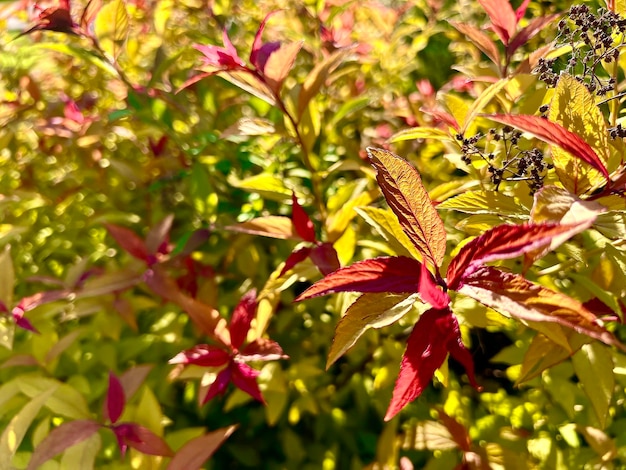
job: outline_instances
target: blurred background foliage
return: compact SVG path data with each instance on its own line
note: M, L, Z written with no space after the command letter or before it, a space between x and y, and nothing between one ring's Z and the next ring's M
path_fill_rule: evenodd
M476 452L488 455L494 468L617 468L626 462L626 415L623 411L626 359L614 353L617 384L613 389L610 422L602 430L568 360L518 387L514 386L522 359L535 333L468 300L456 300L464 337L474 356L485 393L470 388L453 361L429 389L394 421L382 424L409 331L418 314L417 310L389 329L368 331L349 353L325 372L325 364L335 325L351 299L344 294L293 305L292 298L321 276L308 260L289 275L277 277L295 243L233 232L224 228L263 215L291 215L291 192L295 191L325 241L334 242L342 264L394 251L359 217L342 209L370 205L384 207L362 149L386 144L388 138L405 127L439 125L430 113L444 93L470 104L486 86L475 77L495 74L484 55L447 21L484 25L488 19L476 1L328 1L130 0L124 3L129 23L123 41L98 50L86 37L40 30L15 38L37 18L30 2L0 2L0 245L5 246L0 275L2 299L10 310L21 299L52 290L75 287L84 273L92 273L78 292L41 304L26 314L40 334L16 328L9 316L0 319L0 429L6 428L32 398L54 380L66 385L32 420L11 464L24 469L32 451L51 429L66 420L99 415L110 370L120 374L136 366L151 365L143 386L130 400L125 416L163 435L173 449L206 431L238 423L238 429L220 448L205 468L330 469L393 468L402 460L404 468L452 469L461 463L462 452L438 417L437 407L466 427ZM290 359L264 364L259 381L268 405L263 406L236 389L199 407L197 387L205 369L189 368L177 376L167 362L181 350L206 341L179 307L162 299L136 280L144 268L108 235L104 223L124 225L142 236L169 214L175 214L170 239L174 252L183 252L191 238L196 297L228 316L243 293L255 286L265 295L255 327L280 344ZM315 175L305 164L288 119L277 108L217 75L178 91L201 64L193 44L221 45L223 27L246 61L260 21L276 9L263 35L269 40L304 41L282 93L287 107L294 113L304 82L317 70L323 72L319 88L302 114L301 132ZM422 139L398 143L393 149L415 163L434 199L441 201L473 178L455 164L449 144ZM95 468L157 468L167 460L133 451L122 461L112 435L102 434L93 458ZM475 219L455 230L461 214L442 210L452 240L457 242L491 222ZM556 37L556 25L544 29L515 55L516 62ZM527 18L566 11L569 2L530 2ZM44 464L43 469L72 468L72 454ZM74 0L71 11L78 18L86 4ZM171 267L172 276L185 274L185 267ZM319 183L322 200L314 193Z

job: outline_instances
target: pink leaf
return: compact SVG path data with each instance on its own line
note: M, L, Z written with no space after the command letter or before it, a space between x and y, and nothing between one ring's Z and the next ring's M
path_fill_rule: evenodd
M455 335L454 325L455 321L451 310L447 308L443 310L431 309L422 314L408 339L405 351L391 401L384 419L389 422L404 406L418 397L429 384L435 371L442 365L448 353L447 344L450 337Z
M609 175L605 165L590 145L582 138L578 135L566 129L561 125L538 116L530 115L516 115L492 114L483 116L487 118L532 134L537 138L549 144L557 146L590 165L601 173L608 181Z
M259 71L263 71L264 65L267 59L272 52L280 47L280 43L278 42L263 44L262 41L262 35L266 25L271 16L278 12L276 11L272 11L266 16L260 25L256 33L252 47L250 57L250 63L254 65Z
M505 46L508 45L510 38L512 38L516 30L518 20L508 0L478 0L481 5L488 15L492 23L494 30Z
M35 470L47 461L69 448L87 439L97 432L101 425L95 421L89 420L76 420L66 422L55 428L35 447L28 465L27 470Z
M197 345L192 348L179 353L173 358L169 360L169 364L191 364L206 367L217 367L225 365L230 359L230 354L226 351L218 347L206 345Z
M226 368L219 372L214 382L210 386L201 402L203 405L216 396L224 394L228 385L231 380L232 374L232 368L230 363Z
M128 400L132 397L143 383L149 373L154 366L149 364L140 365L134 366L124 372L119 379L124 391L124 395Z
M265 405L265 401L257 384L256 379L260 373L260 372L243 363L234 363L232 370L232 383L238 388L248 394Z
M440 305L448 302L447 293L435 294L434 289L438 290L430 272L425 271L429 275L423 276L422 264L414 259L403 257L380 257L373 259L360 261L350 266L342 268L328 275L310 287L294 301L299 301L336 292L358 292L419 293L424 302L428 302L432 305Z
M233 312L230 322L229 329L231 337L231 343L234 349L239 349L245 340L250 327L251 322L255 315L257 307L256 290L252 289L243 296Z
M457 290L464 277L469 275L485 263L496 260L510 259L532 251L545 245L549 245L555 236L577 229L579 224L570 225L554 223L530 224L526 223L519 225L501 225L493 228L463 246L457 255L449 264L447 274L447 282L450 289Z
M111 372L109 372L109 384L107 393L104 404L103 414L105 419L109 419L112 423L116 423L120 417L125 407L125 396L123 388L118 378Z
M527 8L530 2L530 0L524 0L520 6L515 10L515 14L517 22L519 22L524 16Z
M207 46L198 44L192 46L204 55L204 64L209 66L218 67L226 70L244 68L246 65L244 61L239 56L228 35L228 34L225 28L223 31L223 38L224 48L212 45Z
M148 251L143 240L130 229L113 224L104 224L108 232L123 249L132 256L143 261L147 261L148 257Z
M313 248L305 246L293 251L285 261L285 265L278 276L281 277L287 272L292 269L298 264L308 258Z
M309 242L316 242L316 236L314 226L308 215L299 203L295 194L296 193L292 193L292 220L296 231L303 240Z
M238 425L233 425L226 428L222 428L217 430L190 440L184 446L178 450L168 465L167 470L194 470L202 468L203 465L229 436L233 433Z
M288 357L283 351L279 344L274 341L264 338L258 338L250 343L242 350L238 356L238 358L246 362L253 361L269 361L281 359L287 359Z
M510 57L517 49L525 44L534 36L559 16L558 14L554 14L548 16L536 18L534 19L516 35L507 47L507 52Z
M327 275L335 271L340 268L340 264L337 253L332 243L325 242L313 248L310 254L310 258L323 275Z
M172 451L164 440L155 434L147 428L135 423L122 423L111 428L118 440L123 454L127 445L147 455L154 455L170 457L174 455Z

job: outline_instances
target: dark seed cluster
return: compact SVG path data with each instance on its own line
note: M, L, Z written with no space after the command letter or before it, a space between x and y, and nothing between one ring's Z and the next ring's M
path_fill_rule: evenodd
M469 137L459 134L456 137L460 144L463 162L470 165L474 157L480 158L487 162L487 168L491 181L497 191L503 181L511 182L524 181L528 186L532 195L543 186L543 182L547 170L553 168L551 164L545 162L543 152L537 148L527 149L520 148L519 143L522 133L506 125L501 129L491 128L487 135L479 134ZM495 152L488 152L484 150L492 146ZM484 140L484 145L481 149L477 144Z
M602 67L602 62L611 63L618 61L620 50L624 44L623 39L615 43L614 35L626 32L626 19L611 11L601 8L595 15L587 5L576 5L571 7L567 19L562 19L558 24L557 46L570 46L572 50L571 54L563 66L563 59L540 59L535 70L541 80L549 86L554 87L558 81L560 71L564 71L573 76L576 80L585 85L590 92L599 96L604 96L616 88L616 78L609 77Z

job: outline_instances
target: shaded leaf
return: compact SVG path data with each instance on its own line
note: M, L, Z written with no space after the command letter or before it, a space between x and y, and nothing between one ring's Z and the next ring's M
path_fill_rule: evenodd
M172 451L164 440L145 427L134 423L121 423L111 428L119 442L123 454L125 451L125 447L128 446L148 455L156 455L169 457L174 455Z
M13 262L11 257L10 246L6 245L0 254L0 312L5 312L6 314L13 305L13 293L15 285L15 275Z
M134 395L143 383L151 370L152 370L154 366L150 364L143 364L134 366L125 371L119 378L121 384L126 398L128 400Z
M271 53L263 68L263 74L269 85L277 94L279 92L284 80L288 75L294 64L297 56L303 45L302 41L281 45L280 48Z
M77 420L66 422L53 429L35 448L28 465L27 470L35 470L44 463L67 449L80 443L89 438L98 431L101 425L95 421L91 420Z
M566 129L561 125L538 116L528 115L514 115L493 114L483 116L492 120L518 129L531 134L537 138L547 143L561 148L576 158L588 164L601 173L604 178L608 180L609 176L606 168L602 160L590 145L580 136Z
M312 248L308 246L304 246L293 251L288 257L285 261L285 264L280 273L278 277L281 277L290 270L294 268L298 264L308 258L311 253Z
M242 345L246 338L252 320L256 313L257 306L256 293L256 289L252 289L242 296L241 300L235 308L231 317L229 328L231 339L232 348L238 349Z
M404 231L418 250L422 254L424 261L435 267L440 266L445 254L446 242L446 234L443 222L439 216L421 182L421 178L417 170L405 160L385 150L369 148L367 149L372 165L377 169L377 180L386 199L388 204L397 217Z
M615 380L613 369L614 366L611 352L607 347L599 343L592 343L583 345L579 351L572 356L572 363L575 371L583 387L585 393L591 402L593 408L600 424L601 429L605 427L607 421L610 403L614 392Z
M256 380L260 373L260 372L252 368L246 364L241 362L239 363L233 363L231 380L236 387L248 394L265 405L265 401L258 386Z
M230 354L223 349L213 346L200 344L179 353L173 358L168 361L171 364L192 364L204 367L215 367L222 366L228 363L230 359Z
M245 346L238 356L242 360L247 362L252 361L271 361L281 359L287 359L288 357L283 351L279 344L274 341L264 338L258 338Z
M117 376L111 372L109 372L109 381L108 390L105 399L103 411L104 419L107 419L114 423L119 419L125 407L126 400L123 388Z
M390 325L398 320L411 310L416 300L415 296L409 294L399 295L384 293L368 293L359 297L348 309L337 325L328 357L326 367L327 369L349 349L355 344L362 334L370 328L380 328Z
M149 252L143 239L130 229L113 224L105 224L105 227L114 240L128 253L132 256L143 261L147 261Z
M316 238L315 229L313 223L298 201L294 191L292 194L292 221L296 231L303 240L309 242L315 242Z
M587 227L588 223L581 224L565 225L550 223L538 224L498 225L463 246L455 258L450 262L447 272L447 282L450 288L456 290L465 278L485 263L496 260L510 259L549 244L555 236L563 234L572 234L577 233Z
M340 264L337 252L331 243L322 243L312 249L309 256L315 265L323 275L327 275L335 271L340 268Z
M498 311L520 319L541 322L554 322L573 329L578 332L619 348L625 350L624 346L619 343L612 334L608 332L597 318L578 301L572 298L531 282L518 275L503 272L491 267L482 267L464 280L463 285L458 291Z
M172 225L174 220L174 214L168 214L147 233L145 241L145 246L148 253L153 254L164 252L163 245L167 243Z
M199 470L203 465L221 445L236 429L237 425L228 426L195 438L189 441L181 448L175 454L167 466L167 470Z
M397 255L411 257L417 259L421 258L420 252L416 248L405 233L394 214L389 210L372 207L356 207L355 211L385 239L389 245Z

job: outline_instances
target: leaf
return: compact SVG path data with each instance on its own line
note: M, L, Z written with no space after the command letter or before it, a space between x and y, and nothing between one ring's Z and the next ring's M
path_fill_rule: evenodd
M168 214L147 233L145 241L146 249L148 253L153 254L159 253L163 249L163 245L168 242L169 235L174 219L174 214Z
M7 312L13 307L13 293L15 285L15 273L9 245L6 245L0 254L0 316L2 311Z
M507 46L507 56L511 57L517 49L527 43L530 39L560 16L559 14L554 14L545 16L532 19L528 25L516 34L512 41Z
M282 179L275 175L268 173L257 174L243 180L236 180L233 178L229 179L230 184L235 187L251 193L257 193L266 198L280 202L282 202L291 197L292 191L286 188Z
M390 325L398 320L411 310L416 300L415 295L406 294L402 295L383 293L368 293L361 296L350 306L337 325L326 364L326 370L349 349L353 346L360 337L370 328L380 328Z
M372 207L355 207L355 211L382 236L397 255L411 257L417 259L421 258L420 252L415 247L402 228L394 214L389 210Z
M449 303L449 296L437 287L432 275L420 262L406 257L381 257L358 262L333 272L311 286L294 300L299 301L323 295L340 292L400 293L418 293L423 301L439 306Z
M296 231L302 240L309 242L315 242L316 238L315 229L313 223L298 201L294 191L292 194L292 221Z
M514 36L518 20L508 0L478 0L478 1L490 18L494 30L505 46L509 44L510 39Z
M618 451L615 440L613 439L602 430L589 426L585 426L578 424L575 429L582 434L589 445L598 456L602 462L610 462L618 455Z
M590 339L573 331L568 329L566 333L568 335L569 351L552 341L543 334L536 334L526 352L522 361L520 373L516 381L516 385L526 382L540 375L543 371L548 369L555 365L560 363L570 357L573 351L577 351L586 341L590 341Z
M304 246L293 251L288 257L285 261L285 263L279 275L280 278L286 273L292 269L298 264L308 258L311 253L312 248L308 246Z
M126 398L128 401L134 395L143 383L151 370L152 370L154 366L150 364L143 364L134 366L125 371L119 378L121 384Z
M101 425L97 422L92 420L75 420L66 422L55 428L36 446L28 464L27 470L36 470L41 465L67 449L84 441L97 432Z
M172 451L164 440L145 427L134 423L121 423L111 428L120 442L141 452L148 455L154 455L170 457L174 455Z
M264 216L234 225L223 227L227 230L255 235L267 236L272 238L298 240L302 239L296 230L292 219L282 216Z
M397 217L404 231L421 254L426 262L435 267L440 266L445 255L446 243L446 234L443 222L439 216L422 184L419 173L405 160L385 150L369 148L367 149L372 165L377 169L377 180L386 199L388 204Z
M447 282L450 289L456 290L465 278L485 263L496 260L510 259L550 244L554 237L564 234L572 235L589 226L590 222L569 225L554 223L510 225L500 225L493 228L463 246L459 251L456 257L450 262L447 272Z
M308 75L303 84L298 97L298 120L300 120L305 111L308 107L310 101L319 91L328 77L342 62L350 53L351 49L339 49L326 58L322 61L318 63Z
M288 357L283 351L279 344L274 341L264 338L256 338L255 340L247 344L240 352L238 356L241 360L248 362L253 361L272 361L282 359L287 359Z
M389 142L394 143L402 141L424 139L428 139L448 141L452 141L452 138L449 133L437 128L422 126L424 127L416 127L398 132L388 139Z
M570 181L574 193L581 194L585 185L581 185L579 181L579 174L583 174L579 164L579 160L586 163L601 173L607 181L610 177L603 161L589 144L580 136L566 129L561 125L538 116L528 115L513 115L493 114L483 116L489 119L518 129L531 134L537 138L547 143L561 148L576 158L571 164L576 167L576 171L573 175L574 179ZM561 168L568 167L562 164ZM564 174L565 179L569 178Z
M179 353L167 362L171 364L191 364L206 367L217 367L222 366L228 363L230 359L230 354L225 350L215 346L200 344Z
M124 0L114 0L106 4L101 8L96 17L94 23L94 33L102 49L112 58L116 60L122 51L121 46L126 39L130 30L129 17Z
M102 0L89 0L83 11L80 21L80 25L83 30L88 30L92 23L95 19L102 6Z
M614 391L615 381L613 369L614 366L611 351L605 346L596 342L583 345L579 351L572 356L572 363L575 371L583 387L585 393L591 402L601 428L605 428L610 405Z
M497 45L482 31L470 25L453 21L449 21L450 24L461 33L468 37L471 42L487 56L492 62L498 66L500 66L501 62L500 54Z
M378 191L367 191L350 198L348 201L343 204L328 218L326 223L327 229L327 239L331 242L337 241L345 232L350 223L356 215L355 208L359 206L365 206L373 201L378 195Z
M441 408L437 408L438 417L443 423L450 433L451 436L463 452L471 452L471 438L466 427L450 416Z
M507 77L506 79L501 79L487 87L476 99L469 108L465 118L464 123L461 129L461 134L465 133L476 117L491 101L498 93L510 83L510 81Z
M297 56L303 45L303 41L280 45L280 48L271 53L263 69L263 74L272 90L278 93L280 90L285 79L288 75L294 64Z
M105 224L105 227L113 239L128 253L132 256L143 261L147 261L149 253L144 240L141 238L130 229L113 224Z
M64 453L61 459L60 468L65 469L88 469L95 468L95 461L100 452L100 450L102 441L99 433L93 434L87 439L76 445L67 449Z
M232 136L260 136L272 134L276 131L274 123L266 119L255 117L242 117L223 131L220 136L222 140Z
M181 448L175 454L167 466L167 470L199 470L203 465L221 445L236 429L238 425L231 425L195 438L189 441Z
M236 387L248 394L261 403L266 404L257 383L256 380L260 373L246 364L241 362L235 362L232 367L232 375L231 380Z
M624 346L616 340L614 336L605 329L595 316L590 312L577 300L529 281L518 275L503 272L491 267L483 267L464 280L463 286L457 291L468 296L499 312L505 313L517 319L541 322L554 322L572 329L580 333L625 350Z
M604 116L596 104L594 96L588 91L585 85L580 83L571 76L563 73L560 77L550 104L550 109L548 115L550 120L561 125L566 130L580 137L592 150L598 158L599 166L594 165L593 162L583 159L583 161L591 164L593 168L590 168L579 160L571 158L574 153L565 148L553 150L552 157L556 172L564 186L575 194L582 194L603 183L603 178L608 178L606 166L609 160L610 151L608 133Z
M110 420L113 424L117 422L121 415L125 407L126 400L123 388L117 376L111 372L109 372L109 379L108 388L104 403L103 412L104 419Z
M529 214L528 210L517 198L503 194L503 192L479 190L477 191L466 191L459 195L445 200L437 205L437 209L449 209L461 212L475 214L492 214L500 216L506 216L523 218L527 218Z
M231 317L229 328L231 339L231 343L234 349L239 349L245 340L252 320L256 313L257 306L256 293L256 289L252 289L245 294L235 308Z
M423 313L413 329L409 337L394 390L392 398L384 419L389 422L404 406L418 397L429 384L435 371L443 364L448 352L465 366L471 382L476 386L471 356L461 341L458 323L450 309L437 309L433 308Z
M337 252L331 243L326 242L319 245L312 249L309 256L311 260L323 275L327 275L339 269L340 268L340 264Z
M46 402L57 389L58 385L49 388L31 399L11 420L0 436L0 469L9 469L14 468L12 461L28 429Z

